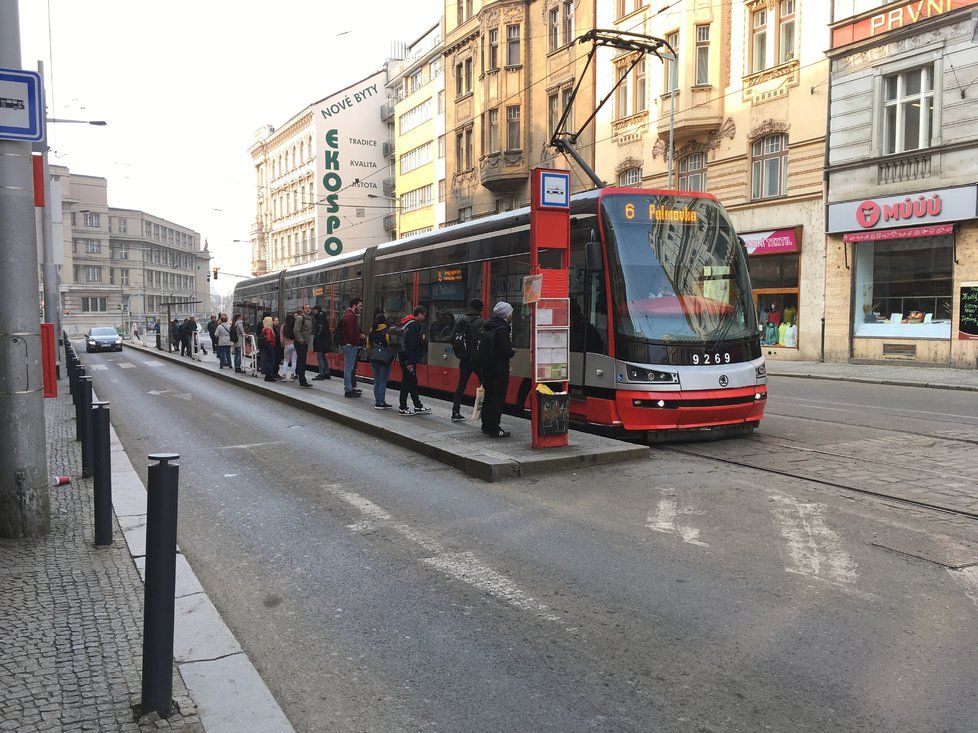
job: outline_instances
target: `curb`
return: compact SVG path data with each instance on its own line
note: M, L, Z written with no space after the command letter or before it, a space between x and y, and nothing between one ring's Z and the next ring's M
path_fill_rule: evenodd
M373 420L368 416L354 416L329 407L310 403L302 397L266 389L260 379L241 379L222 371L215 371L194 360L187 361L150 347L128 343L125 347L156 356L249 390L293 407L328 419L458 469L473 477L492 482L543 474L555 471L618 463L628 460L649 459L649 447L623 443L613 452L572 455L535 456L532 461L522 461L487 451L475 451L470 455L463 455L432 442L425 442L391 429L387 420Z
M794 373L770 371L769 365L768 376L833 381L842 381L858 383L905 387L940 389L946 390L978 392L978 386L948 384L944 383L907 381L909 380L879 379L863 377L827 375L808 373Z
M178 547L176 574L174 646L174 661L195 707L203 729L209 733L261 730L273 733L296 733L255 667L213 605L186 559ZM109 432L113 513L120 528L130 556L144 584L146 515L147 491L110 421Z

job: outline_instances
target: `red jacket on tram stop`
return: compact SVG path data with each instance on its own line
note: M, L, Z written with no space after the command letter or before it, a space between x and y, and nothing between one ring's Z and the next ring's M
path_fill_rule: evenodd
M344 346L349 345L358 346L362 343L363 337L363 333L360 324L359 318L352 308L348 307L345 312L341 320L339 338L339 346Z

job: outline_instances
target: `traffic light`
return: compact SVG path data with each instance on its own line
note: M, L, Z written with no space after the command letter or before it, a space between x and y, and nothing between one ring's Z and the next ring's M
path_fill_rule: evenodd
M218 274L219 268L215 267L214 269L213 267L213 279L216 281L218 278Z
M211 273L208 271L206 275L206 280L209 282L211 279Z

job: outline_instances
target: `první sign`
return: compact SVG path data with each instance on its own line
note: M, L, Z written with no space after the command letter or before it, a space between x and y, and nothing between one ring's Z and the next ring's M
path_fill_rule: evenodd
M887 7L874 14L832 29L832 47L836 48L878 36L916 23L943 15L955 10L978 4L978 0L914 0L895 7Z
M852 201L829 205L826 232L834 233L918 226L967 220L978 217L978 187L973 185L871 199Z

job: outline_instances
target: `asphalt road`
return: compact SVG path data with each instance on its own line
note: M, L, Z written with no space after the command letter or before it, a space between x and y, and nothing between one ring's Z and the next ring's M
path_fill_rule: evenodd
M112 421L137 470L144 471L146 454L160 449L181 453L179 542L202 583L294 724L300 731L536 731L973 730L978 711L973 682L978 676L978 573L953 570L870 544L876 538L946 537L948 541L978 540L975 522L879 501L823 485L662 450L644 463L489 485L403 450L189 370L129 352L86 356L99 397L112 401ZM975 425L973 397L920 389L873 388L772 378L771 419L758 433L884 429L895 420L868 407L900 410L907 422L921 409L964 417L926 416L927 427ZM820 424L810 403L845 406Z

